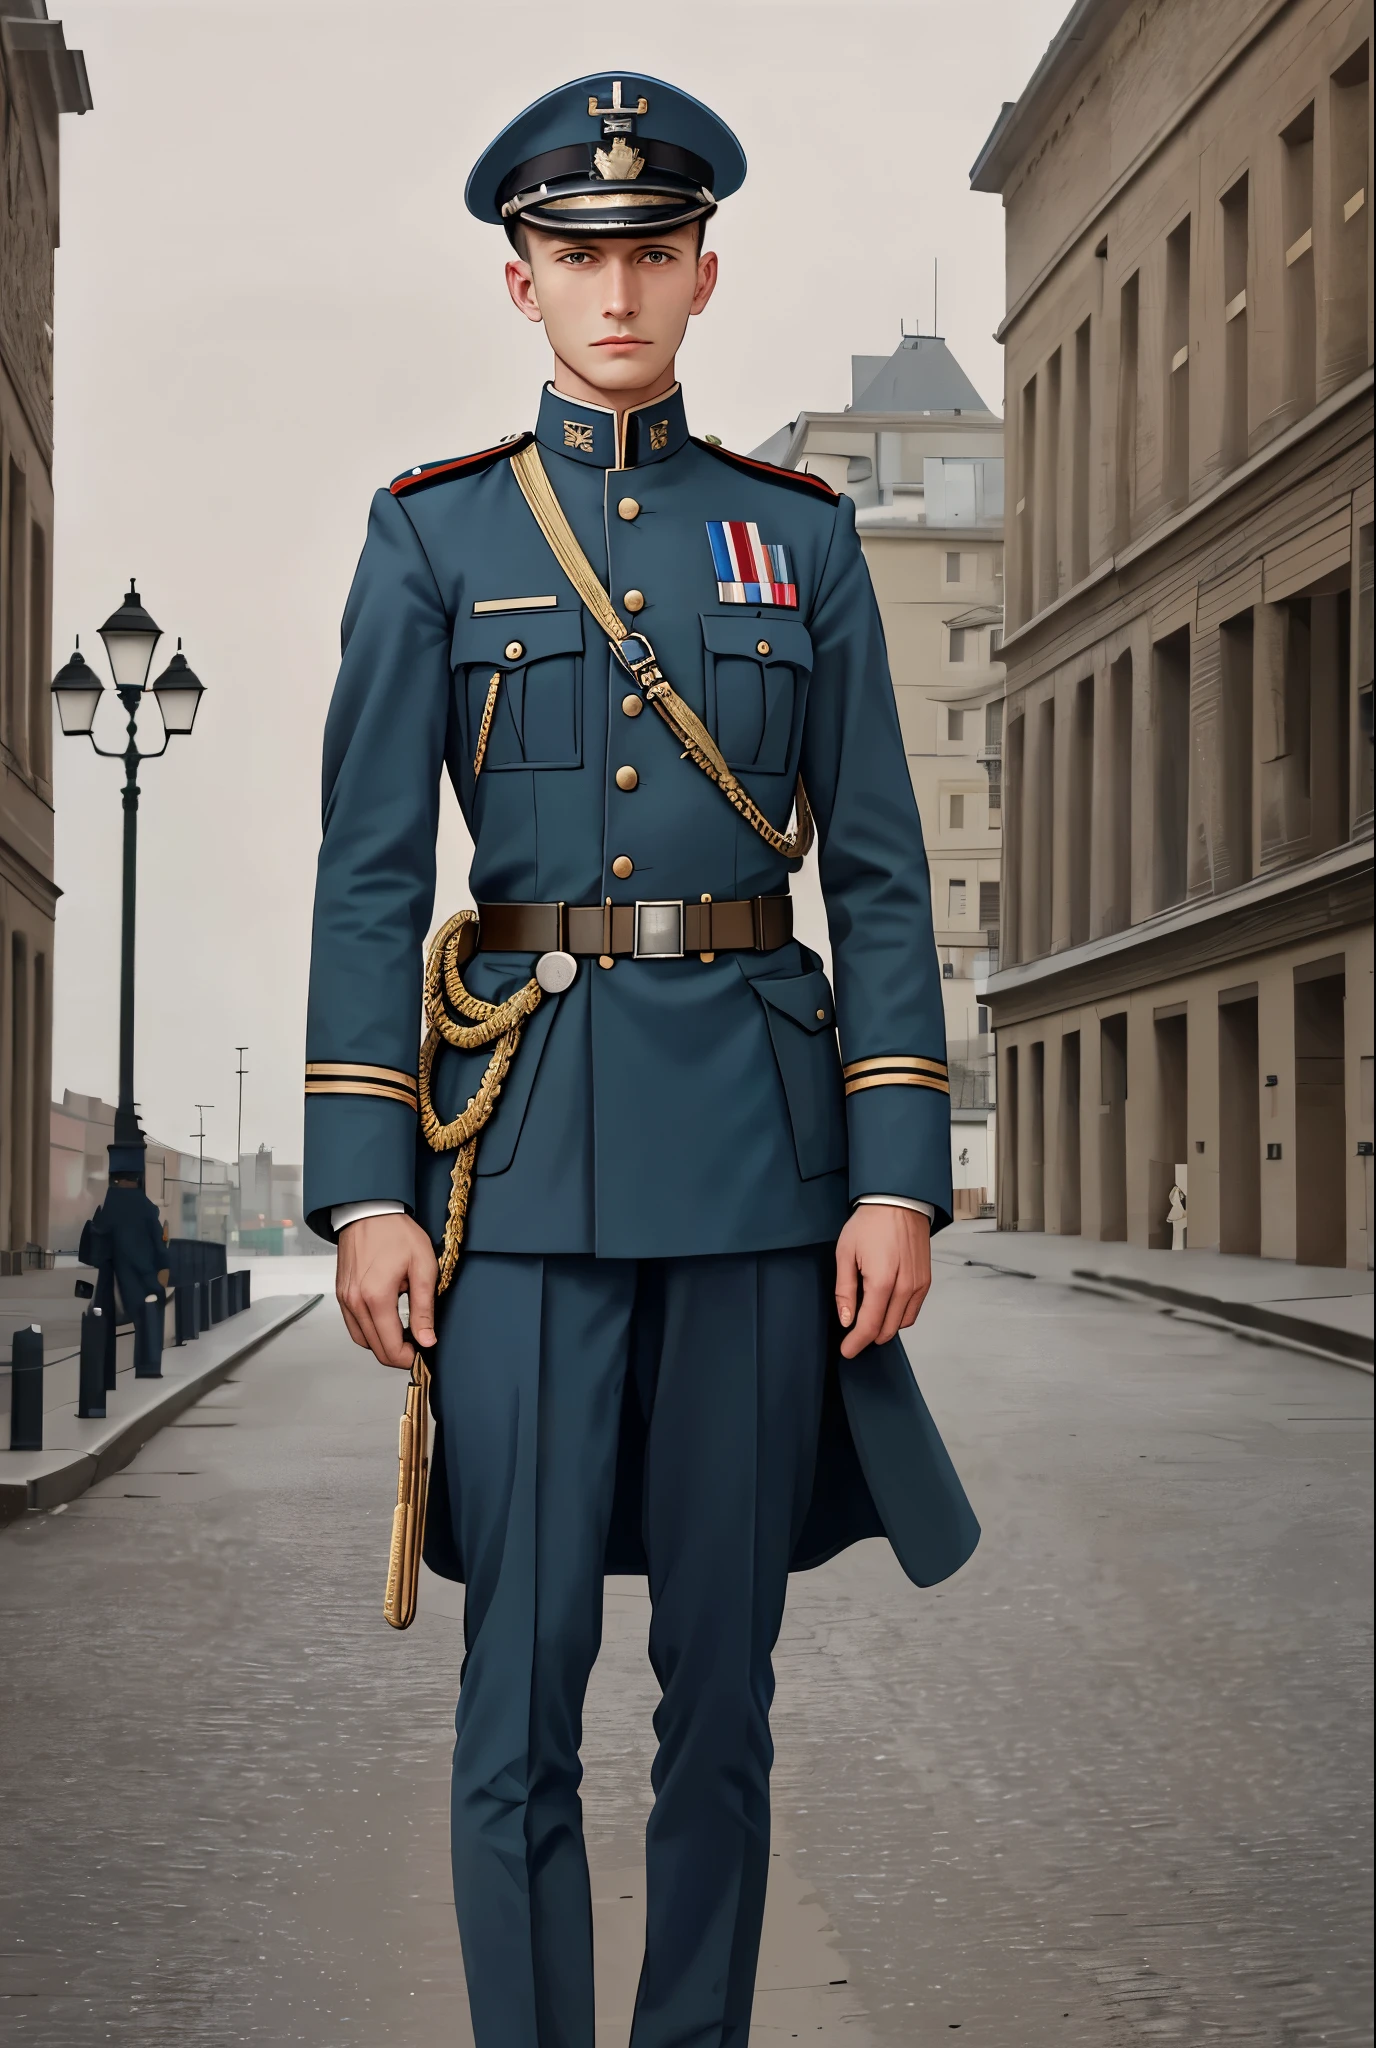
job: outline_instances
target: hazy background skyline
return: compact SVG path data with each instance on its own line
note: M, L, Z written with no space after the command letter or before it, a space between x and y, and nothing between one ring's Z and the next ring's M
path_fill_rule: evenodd
M164 633L159 668L181 637L206 690L195 734L144 771L140 829L137 1087L145 1129L191 1150L196 1101L208 1101L206 1151L231 1158L235 1141L235 1043L248 1043L243 1142L299 1159L305 989L318 821L320 733L338 658L338 624L374 490L411 463L477 448L530 424L549 359L543 336L510 308L502 281L505 239L464 212L463 181L482 146L527 102L566 79L605 66L665 76L711 103L742 137L751 176L710 225L722 283L679 358L691 427L747 450L800 411L847 404L851 353L888 353L906 328L932 331L933 261L940 264L940 330L988 404L1002 411L1003 214L966 176L1005 99L1016 98L1065 13L1066 0L988 0L955 11L932 0L740 0L685 10L646 0L624 32L543 3L509 11L393 0L387 8L246 0L76 0L62 10L69 45L85 48L95 111L62 123L62 244L57 257L55 667L81 632L86 652L133 575ZM54 735L58 904L53 1086L115 1097L121 807L117 767ZM465 842L450 804L441 848L438 914L465 900Z

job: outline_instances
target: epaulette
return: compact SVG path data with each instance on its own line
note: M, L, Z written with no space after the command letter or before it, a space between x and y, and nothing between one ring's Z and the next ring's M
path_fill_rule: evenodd
M745 473L765 478L810 494L817 495L834 504L839 502L838 494L821 478L806 472L783 468L756 458L736 453L715 442L702 440L694 435L693 443L706 452Z
M533 433L525 432L494 446L469 455L413 468L394 479L389 488L393 497L399 497L463 475L473 475L516 453L534 439Z

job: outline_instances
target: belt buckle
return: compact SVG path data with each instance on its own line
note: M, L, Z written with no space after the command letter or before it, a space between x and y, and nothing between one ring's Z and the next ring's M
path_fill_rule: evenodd
M684 905L682 899L655 901L635 901L633 958L680 959L684 957Z

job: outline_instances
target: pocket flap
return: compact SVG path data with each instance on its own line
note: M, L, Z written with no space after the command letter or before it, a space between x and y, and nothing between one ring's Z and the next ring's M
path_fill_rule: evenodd
M452 666L479 665L505 670L558 655L583 651L583 613L581 607L567 607L550 612L483 615L477 618L460 616L453 630L451 657ZM508 648L520 648L520 654L508 653Z
M813 1034L834 1026L834 1006L825 975L818 970L800 976L777 978L753 978L751 984L761 999Z
M757 661L767 666L779 663L810 673L813 655L811 639L806 627L796 619L767 616L746 616L703 613L699 614L705 647L712 653ZM759 653L761 642L768 647L768 654Z

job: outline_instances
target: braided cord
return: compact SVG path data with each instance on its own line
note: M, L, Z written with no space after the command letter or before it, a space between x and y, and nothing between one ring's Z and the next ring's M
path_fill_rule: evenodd
M478 930L477 912L465 909L451 917L436 936L427 955L424 983L424 1005L428 1028L420 1052L418 1079L420 1123L427 1143L436 1154L456 1150L440 1264L438 1292L448 1289L457 1267L465 1225L478 1137L492 1116L526 1020L541 1001L543 992L534 977L504 1001L492 1005L470 994L462 982L462 966L470 955ZM434 1107L431 1085L435 1057L443 1043L463 1051L494 1047L477 1090L458 1117L443 1123ZM460 1025L449 1013L451 1008L471 1021Z

